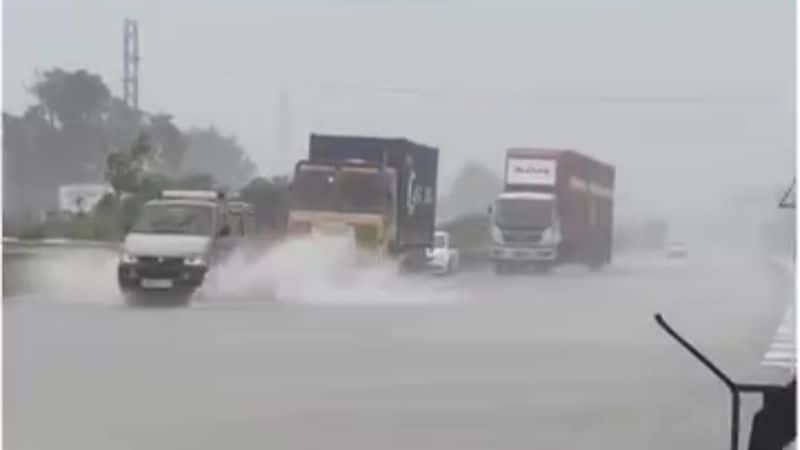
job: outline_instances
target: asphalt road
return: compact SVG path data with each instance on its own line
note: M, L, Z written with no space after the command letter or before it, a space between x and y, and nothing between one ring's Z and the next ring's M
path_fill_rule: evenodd
M5 448L21 450L206 449L569 449L621 449L727 448L729 403L724 387L654 325L653 314L659 312L738 381L784 381L785 371L760 364L793 295L793 280L755 249L693 249L687 261L666 261L656 256L624 258L601 274L568 267L548 276L497 277L487 272L462 273L451 279L399 279L384 277L354 288L327 285L314 277L285 273L277 302L253 288L246 296L217 292L187 307L130 309L120 304L112 288L113 262L106 257L66 255L38 268L45 278L26 282L34 287L24 295L5 299L5 343L4 404ZM757 402L747 401L744 416L748 421Z

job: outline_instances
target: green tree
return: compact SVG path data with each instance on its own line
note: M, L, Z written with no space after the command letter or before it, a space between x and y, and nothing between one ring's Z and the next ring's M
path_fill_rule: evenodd
M175 175L179 173L188 145L187 139L181 131L172 121L173 117L168 114L158 114L150 117L150 124L148 128L148 133L152 136L154 147L153 155L156 166L164 172L171 175Z
M222 136L213 126L205 129L192 129L187 132L187 141L188 145L183 162L182 167L184 173L211 173L219 183L236 188L241 187L256 174L256 166L249 158L244 150L232 136Z
M135 193L140 191L143 187L143 178L145 174L144 170L146 158L151 154L152 148L148 134L141 133L136 139L131 147L126 151L119 151L110 153L107 158L106 165L105 177L112 187L117 195L124 193Z
M175 189L202 190L214 190L219 188L218 183L211 174L190 174L177 179L173 184Z
M39 74L30 90L44 107L51 125L59 125L64 128L72 128L86 125L97 121L103 112L107 110L111 97L110 91L99 75L92 74L84 70L69 72L59 68L55 68Z
M250 181L240 192L242 200L252 204L255 209L256 219L258 224L276 233L281 233L285 232L288 215L289 203L289 177L279 177L267 178L259 177Z

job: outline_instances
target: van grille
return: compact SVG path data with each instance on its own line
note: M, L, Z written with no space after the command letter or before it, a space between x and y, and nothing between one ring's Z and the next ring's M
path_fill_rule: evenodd
M178 257L167 257L145 256L141 256L138 258L141 265L148 267L175 267L183 265L184 258Z

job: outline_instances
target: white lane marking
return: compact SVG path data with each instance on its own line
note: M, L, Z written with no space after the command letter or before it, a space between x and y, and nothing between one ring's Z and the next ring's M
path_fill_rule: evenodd
M762 360L762 365L787 369L795 371L797 362L796 357L797 352L796 339L795 306L793 298L790 304L789 304L769 346ZM788 275L794 275L796 271L794 261L784 258L773 258L773 263Z
M762 365L794 370L796 366L796 355L797 351L795 335L795 309L794 304L790 304L787 308L781 323L778 328L769 347L762 360Z

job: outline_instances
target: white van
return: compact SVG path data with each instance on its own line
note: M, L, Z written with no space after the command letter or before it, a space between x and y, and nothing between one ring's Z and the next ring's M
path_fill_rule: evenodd
M208 271L217 263L232 253L254 227L246 204L232 207L224 200L224 195L211 191L164 191L160 198L149 201L145 204L142 212L126 236L122 248L117 271L119 287L129 301L144 300L143 294L169 293L171 298L184 302L188 300L196 289L202 285Z

